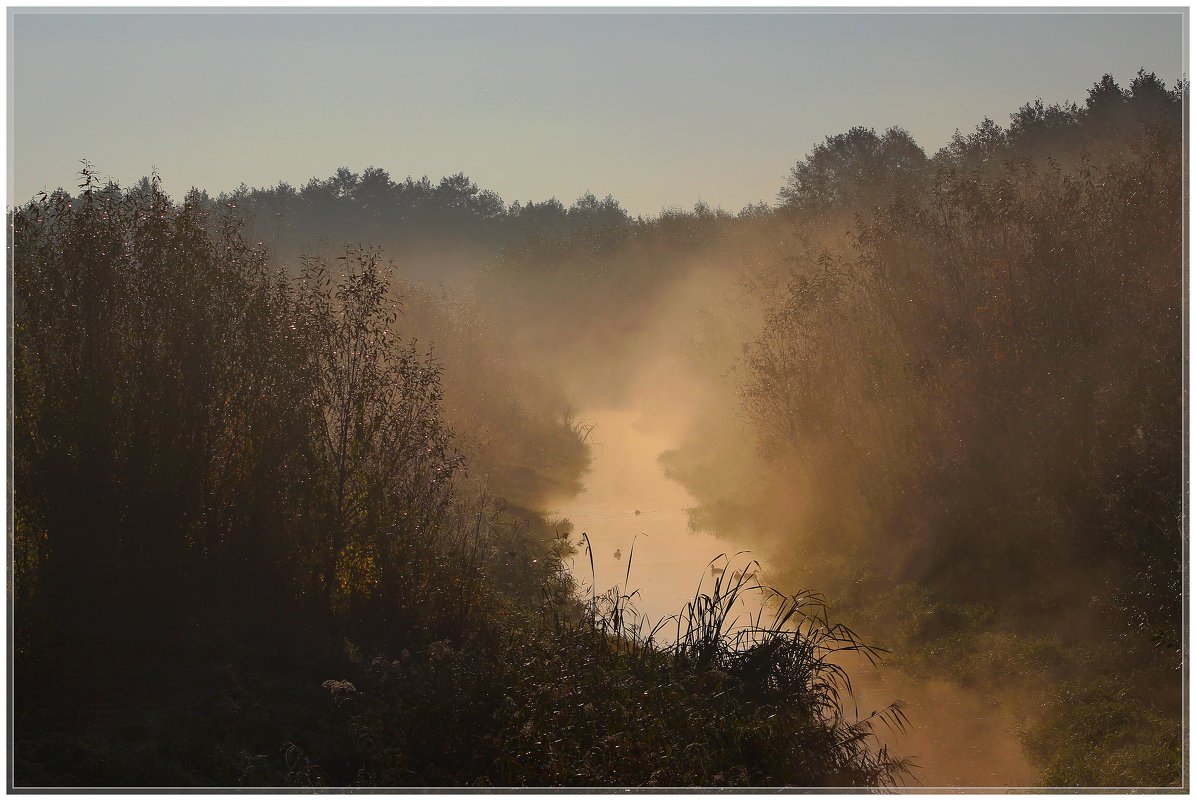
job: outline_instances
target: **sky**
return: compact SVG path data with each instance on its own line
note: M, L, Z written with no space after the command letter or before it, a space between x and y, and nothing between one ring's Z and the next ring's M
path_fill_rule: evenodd
M444 12L371 9L360 12L304 10L103 11L9 8L9 206L59 186L73 187L81 158L92 162L100 174L127 185L156 169L167 191L178 195L195 185L211 192L328 177L338 168L384 167L396 179L464 173L508 202L612 194L633 214L653 215L669 207L690 208L699 200L734 211L752 202L773 202L790 168L825 137L859 126L903 126L930 154L986 117L1001 122L1030 100L1083 102L1088 88L1107 72L1124 85L1143 67L1172 84L1186 73L1185 16L1176 8L1016 13L977 9L959 12L667 11Z

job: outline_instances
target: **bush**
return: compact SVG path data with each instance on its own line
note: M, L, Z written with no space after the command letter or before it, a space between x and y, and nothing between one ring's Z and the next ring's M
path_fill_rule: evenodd
M904 718L895 705L862 720L847 720L840 698L850 687L833 657L844 650L869 650L842 625L831 625L817 596L781 599L774 620L735 628L729 615L744 594L759 588L742 577L725 585L720 578L710 593L699 593L677 620L679 639L670 645L659 644L634 613L633 598L616 590L593 596L581 611L559 596L552 620L525 619L494 641L438 642L394 661L375 659L361 681L350 726L367 762L362 774L379 785L582 787L629 786L679 787L750 786L824 787L890 785L907 776L907 765L874 743L873 725L903 726Z

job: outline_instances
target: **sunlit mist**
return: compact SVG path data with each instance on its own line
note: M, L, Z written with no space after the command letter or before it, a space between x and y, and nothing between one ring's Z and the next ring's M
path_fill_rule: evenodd
M891 790L1186 789L1186 215L1187 10L767 10L10 10L10 720L13 790L567 788Z

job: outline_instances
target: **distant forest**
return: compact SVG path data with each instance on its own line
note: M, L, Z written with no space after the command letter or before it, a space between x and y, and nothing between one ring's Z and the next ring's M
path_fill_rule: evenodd
M610 196L508 203L463 175L397 181L377 166L292 185L167 197L154 175L123 189L85 165L79 184L11 209L13 736L13 781L18 787L105 786L885 786L912 781L911 764L878 744L875 727L906 725L899 705L858 717L835 652L884 647L889 664L968 687L1022 723L1017 734L1047 787L1184 787L1184 343L1187 83L1168 86L1144 70L1124 88L1105 75L1079 104L1026 103L1004 125L987 119L930 157L905 130L857 128L826 138L781 177L776 202L729 212L706 205L633 218ZM586 587L586 522L550 518L548 509L583 486L591 455L583 406L625 392L636 338L690 282L703 282L703 301L668 320L701 386L694 429L660 464L697 499L691 524L756 543L780 598L776 622L744 635L729 631L724 613L746 584L728 579L684 611L675 644L637 627L628 590Z

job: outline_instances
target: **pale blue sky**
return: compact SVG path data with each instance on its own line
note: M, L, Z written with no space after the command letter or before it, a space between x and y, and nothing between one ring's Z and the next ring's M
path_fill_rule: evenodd
M790 166L823 138L856 125L906 127L929 154L988 115L1002 123L1023 102L1077 100L1106 71L1125 85L1142 66L1171 84L1186 71L1183 13L1040 12L818 13L673 12L459 13L274 11L118 12L9 9L9 205L38 191L73 184L80 158L90 159L101 173L128 184L156 167L168 191L178 194L195 184L212 191L329 176L337 166L382 166L397 178L463 172L509 201L612 193L633 213L653 214L668 206L690 207L699 199L734 210L761 199L772 201Z

